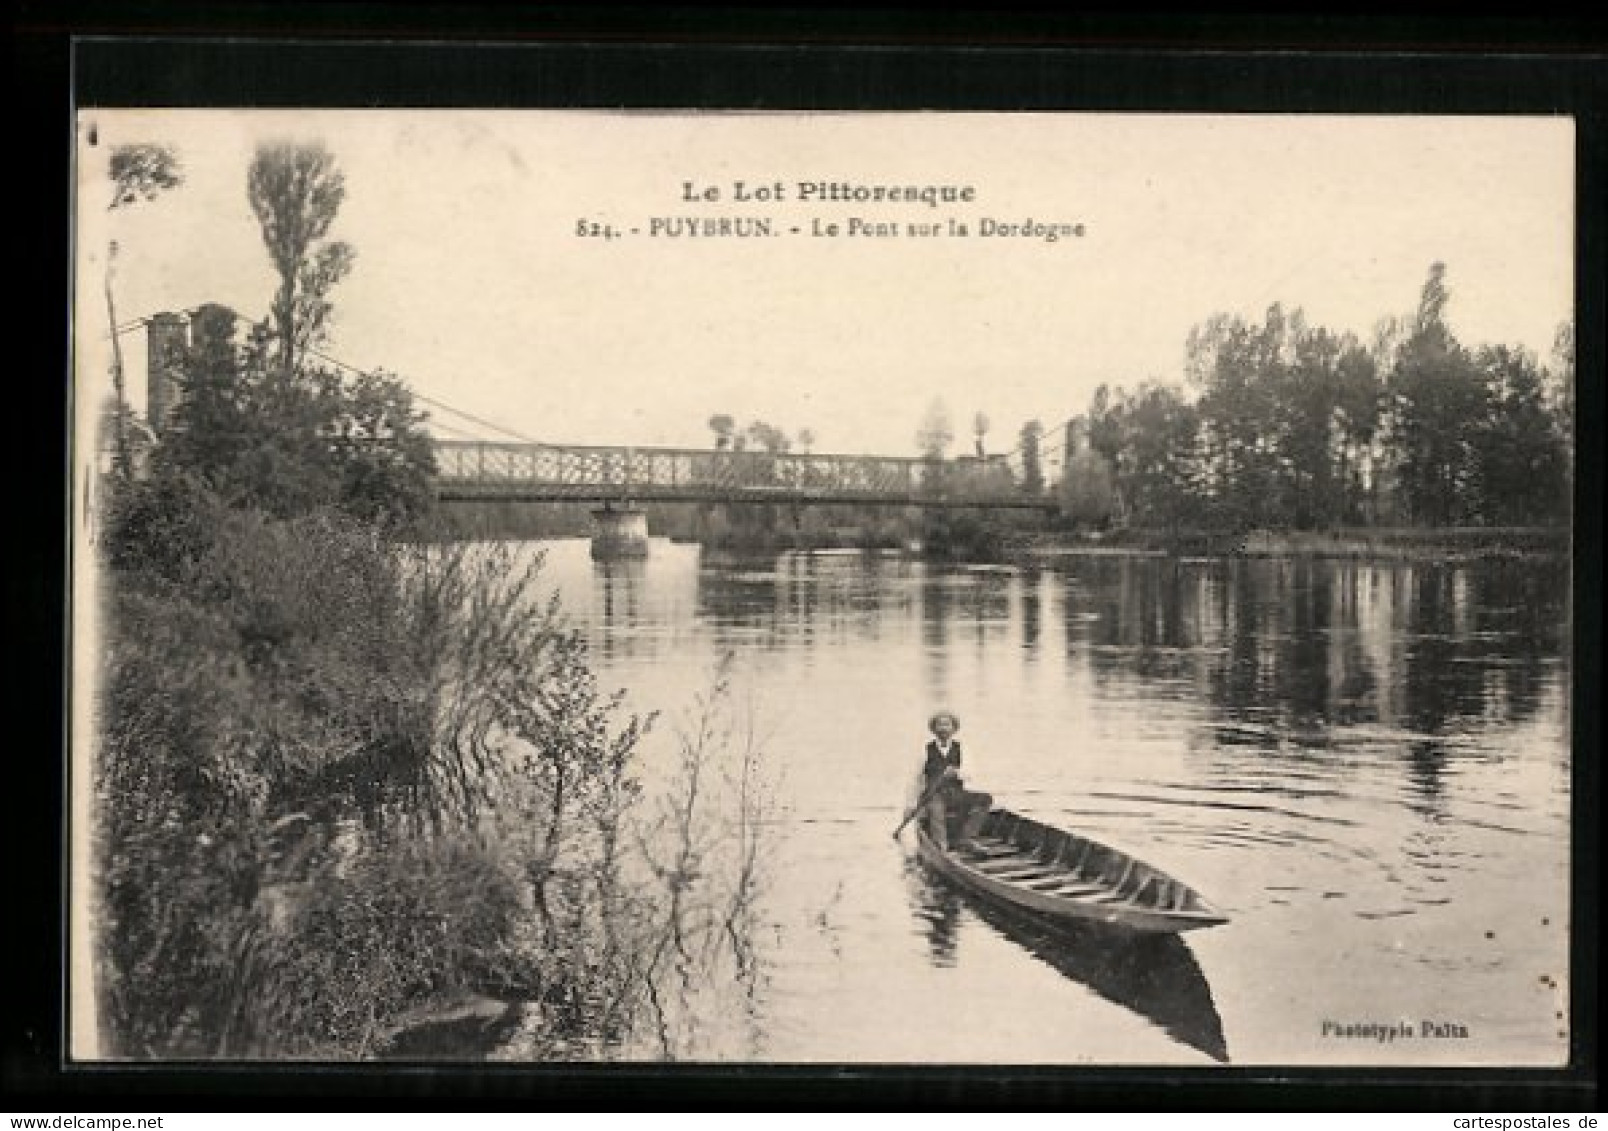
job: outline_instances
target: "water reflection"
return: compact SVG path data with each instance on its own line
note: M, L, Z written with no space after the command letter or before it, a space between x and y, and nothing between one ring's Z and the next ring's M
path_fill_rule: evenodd
M1542 708L1555 679L1568 605L1568 571L1560 562L1384 565L1304 559L1214 562L1108 559L1071 565L1061 583L1066 650L1105 684L1175 685L1211 705L1227 741L1237 744L1289 745L1309 750L1331 745L1337 728L1368 726L1402 729L1429 743L1472 726L1524 722ZM1436 749L1413 750L1426 802L1434 798Z
M968 574L963 592L967 600L972 642L976 652L981 655L992 643L1008 643L1011 635L1011 597L1013 590L1020 585L1020 579L1012 569L979 569Z
M1205 975L1187 944L1176 935L1140 935L1083 924L1061 924L996 904L959 889L915 858L906 858L906 872L912 907L936 962L946 966L955 963L962 906L1007 939L1069 979L1161 1028L1171 1037L1223 1064L1230 1060L1222 1023Z
M593 567L596 591L596 606L600 612L602 628L601 651L605 660L614 659L621 649L621 639L629 640L634 634L632 630L640 620L642 609L642 594L645 584L647 563L639 559L621 560L596 560Z
M1042 571L1036 567L1030 567L1023 570L1018 580L1021 596L1022 647L1029 658L1037 658L1043 630Z
M1446 767L1447 754L1442 744L1432 739L1421 739L1408 744L1408 774L1417 794L1412 806L1421 814L1427 817L1434 817L1441 814L1442 777Z
M734 553L706 553L696 579L696 606L699 616L735 639L771 650L799 649L820 642L827 644L879 640L891 616L902 617L904 601L884 584L915 568L911 563L884 559L876 553L854 551L843 553L792 552L762 556Z
M958 932L962 902L955 886L944 882L913 858L906 858L905 873L913 908L934 965L951 967L956 961Z
M1268 987L1299 984L1314 1009L1434 1010L1470 1001L1518 1048L1553 1049L1552 1006L1535 1016L1534 964L1561 969L1567 962L1569 573L1567 563L1190 560L1132 556L1069 557L1017 569L972 569L871 554L720 555L658 545L647 563L591 564L583 544L558 559L568 613L587 624L608 681L630 688L639 707L676 713L701 689L699 672L727 653L757 693L795 832L780 842L780 876L764 913L788 944L777 948L774 983L750 1007L752 1031L729 1044L782 1058L963 1059L976 1053L1101 1060L1114 1054L1074 1006L1098 995L1149 1021L1140 1035L1180 1058L1225 1055L1217 1004L1232 1028L1237 1063L1332 1058L1310 1018ZM963 715L967 757L990 792L1046 819L1124 846L1189 880L1234 916L1222 930L1115 951L1099 939L1041 940L1042 924L1015 924L881 855L919 757L922 719L939 703ZM1026 1006L989 1033L948 1033L914 1022L896 1035L879 1022L891 1010L919 1014L959 992L970 1009L1009 998ZM839 886L831 943L813 925ZM744 1008L723 1002L735 1025Z
M932 701L936 703L948 702L952 696L948 678L950 654L949 647L949 632L954 619L952 608L952 584L950 579L938 571L923 576L920 587L921 609L921 640L926 684L930 688Z

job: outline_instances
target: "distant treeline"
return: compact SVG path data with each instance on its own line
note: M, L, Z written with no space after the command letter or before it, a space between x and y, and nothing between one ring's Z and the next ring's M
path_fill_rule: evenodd
M1570 520L1574 442L1574 354L1572 326L1559 327L1549 365L1519 346L1460 344L1446 324L1446 268L1434 264L1411 315L1381 320L1371 342L1309 324L1300 310L1274 303L1259 323L1221 314L1194 328L1187 341L1184 383L1143 382L1133 391L1101 385L1086 411L1066 422L1064 472L1052 483L1042 462L1043 427L1032 420L1021 430L1019 468L988 464L987 474L1004 473L1020 494L1046 500L1047 512L772 503L645 503L652 534L725 548L904 547L918 542L936 556L991 557L1029 532L1115 530L1179 539L1232 537L1251 530L1291 531L1565 527ZM447 538L542 538L591 533L590 503L483 502L443 504L439 517ZM959 475L977 476L981 465L945 459L953 429L937 401L919 435L922 451ZM766 424L748 430L765 450L786 451L787 437ZM712 417L718 451L735 446L731 417ZM988 420L977 415L978 451Z
M1101 386L1087 412L1067 423L1067 469L1059 487L1064 515L1079 526L1193 530L1305 530L1344 526L1531 526L1567 523L1570 513L1573 452L1573 333L1567 324L1558 331L1551 368L1521 348L1499 345L1469 348L1456 340L1443 318L1448 298L1443 264L1432 266L1414 315L1383 321L1371 344L1313 325L1275 303L1260 324L1220 314L1192 331L1187 344L1187 379L1197 396L1149 381L1132 393Z

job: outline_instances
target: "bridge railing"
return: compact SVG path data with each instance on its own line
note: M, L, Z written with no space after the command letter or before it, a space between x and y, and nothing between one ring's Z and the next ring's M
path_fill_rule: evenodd
M605 487L649 497L657 494L707 492L714 494L819 494L850 497L915 496L931 483L930 465L921 460L890 457L662 448L634 448L438 440L435 447L439 480L446 485L472 485L489 490L541 486L560 496L569 488L577 495Z
M550 499L715 499L821 501L966 505L1025 505L1009 469L1002 464L895 457L668 448L617 447L444 440L435 442L439 489L451 497L516 497Z

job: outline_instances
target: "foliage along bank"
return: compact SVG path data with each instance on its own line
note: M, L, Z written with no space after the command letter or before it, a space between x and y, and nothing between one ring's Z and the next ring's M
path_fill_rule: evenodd
M758 879L756 840L715 838L712 825L755 827L749 807L720 813L696 776L723 752L716 741L687 746L667 796L644 797L638 756L649 725L598 686L584 643L540 592L540 562L504 547L441 545L422 539L433 518L430 446L405 385L384 375L354 375L312 365L330 289L353 263L351 249L321 242L344 192L337 168L317 145L262 148L249 174L250 196L281 281L269 318L242 332L232 311L203 307L172 363L180 395L148 452L111 461L98 534L105 624L92 756L94 982L101 1053L116 1058L369 1058L415 1049L421 1033L457 1024L448 1055L472 1055L519 1032L527 1056L606 1051L662 1011L667 947L704 933L739 942ZM646 857L648 842L683 845L668 864Z
M1300 531L1353 527L1430 528L1568 525L1574 452L1574 357L1572 329L1561 327L1550 368L1522 349L1501 345L1467 346L1457 340L1446 318L1450 297L1444 265L1432 266L1413 314L1381 322L1371 345L1308 323L1301 314L1274 303L1260 323L1222 314L1197 327L1187 343L1189 396L1169 385L1147 382L1131 393L1102 387L1084 414L1068 422L1060 500L1065 517L1083 527L1205 532Z

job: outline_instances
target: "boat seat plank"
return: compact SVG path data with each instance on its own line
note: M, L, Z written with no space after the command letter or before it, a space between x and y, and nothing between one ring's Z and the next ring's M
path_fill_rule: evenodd
M1008 878L1025 878L1029 875L1048 875L1053 874L1066 875L1066 869L1058 864L1051 864L1047 861L1028 861L1010 869L992 870L988 873L997 880L1008 880Z
M1048 894L1059 894L1061 889L1076 885L1063 874L1058 874L1038 880L1031 881L1026 885L1036 891L1044 892Z
M1099 885L1082 882L1075 882L1041 890L1047 894L1062 898L1081 898L1108 890Z
M1006 861L993 862L983 865L980 869L995 875L1022 870L1053 869L1064 870L1063 866L1033 855L1026 855Z
M1061 870L1051 866L1041 865L1041 866L1017 872L1005 873L989 873L992 879L1021 884L1029 880L1039 879L1059 874Z
M974 842L981 845L1000 846L1014 846L1015 842L1008 838L986 833L982 833L973 838Z
M1018 855L1021 851L1016 845L980 846L969 850L961 850L962 854L970 857L987 859L1014 855Z
M1043 862L1028 854L1018 854L1010 857L1005 857L992 860L979 862L972 866L978 870L992 875L1025 867L1043 866Z
M1004 859L1008 856L1021 856L1021 858L1027 858L1033 854L1025 848L1017 848L1013 844L1008 848L991 848L981 849L981 855L991 859Z

